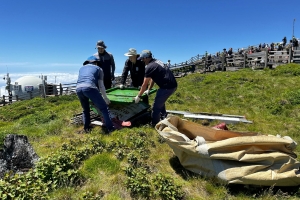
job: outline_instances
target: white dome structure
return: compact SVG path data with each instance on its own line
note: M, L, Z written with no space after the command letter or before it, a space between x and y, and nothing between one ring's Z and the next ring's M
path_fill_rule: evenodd
M18 98L21 99L29 99L40 95L43 94L42 87L40 86L43 86L43 80L40 78L33 76L23 76L15 81L11 86L12 95L14 96L18 95Z

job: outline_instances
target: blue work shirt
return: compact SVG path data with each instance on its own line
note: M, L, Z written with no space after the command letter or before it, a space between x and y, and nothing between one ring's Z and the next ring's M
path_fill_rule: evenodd
M88 65L85 65L80 68L77 83L76 88L87 87L99 89L99 85L98 83L99 81L103 81L103 72L101 68L95 65L91 64L86 64Z

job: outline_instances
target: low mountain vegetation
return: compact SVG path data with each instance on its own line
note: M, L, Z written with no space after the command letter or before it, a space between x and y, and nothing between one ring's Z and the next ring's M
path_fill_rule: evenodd
M299 187L288 187L284 188L237 185L226 185L220 184L211 179L205 178L184 169L171 149L153 128L146 124L120 130L108 135L99 127L95 127L89 134L77 134L83 127L71 124L71 117L81 112L81 107L76 95L50 97L45 99L39 98L24 101L16 102L11 105L0 108L0 143L7 134L19 134L26 135L40 159L35 168L23 174L7 174L0 182L0 199L168 199L270 199L300 199ZM166 106L168 110L188 111L194 113L201 112L218 113L236 115L244 115L252 124L239 123L227 125L230 130L258 132L264 134L289 136L298 142L300 138L300 65L294 64L287 64L272 70L268 69L254 71L250 69L244 69L233 72L219 72L202 74L196 73L178 79L178 89L169 99ZM187 119L206 126L213 126L221 122L204 120ZM300 155L300 148L297 146L295 153ZM154 94L149 101L153 102Z

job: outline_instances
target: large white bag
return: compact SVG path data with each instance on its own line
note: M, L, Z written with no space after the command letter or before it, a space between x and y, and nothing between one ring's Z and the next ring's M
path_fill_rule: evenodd
M166 119L159 122L155 127L159 134L163 137L179 159L182 166L191 171L207 177L214 177L221 182L229 184L245 184L267 186L295 186L300 185L300 176L299 169L300 163L295 159L296 155L293 151L296 147L297 143L289 137L281 137L270 135L260 135L257 133L250 133L236 132L225 130L219 130L191 122L170 114Z

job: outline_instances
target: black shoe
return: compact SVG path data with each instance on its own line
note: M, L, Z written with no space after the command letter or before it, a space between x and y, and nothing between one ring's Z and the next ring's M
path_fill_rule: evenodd
M151 122L149 123L150 127L155 128L155 125L157 124L154 124Z
M114 127L113 129L109 130L108 129L108 134L109 134L116 130Z
M95 126L89 126L88 128L84 128L84 130L86 133L90 133L94 127Z
M83 134L87 132L83 129L84 130L80 130L75 133L79 134Z
M92 129L90 128L86 128L88 129L84 129L85 134L86 133L90 133Z
M105 135L108 135L111 134L113 131L118 130L114 128L110 130L105 127L102 127L102 131L103 131Z

